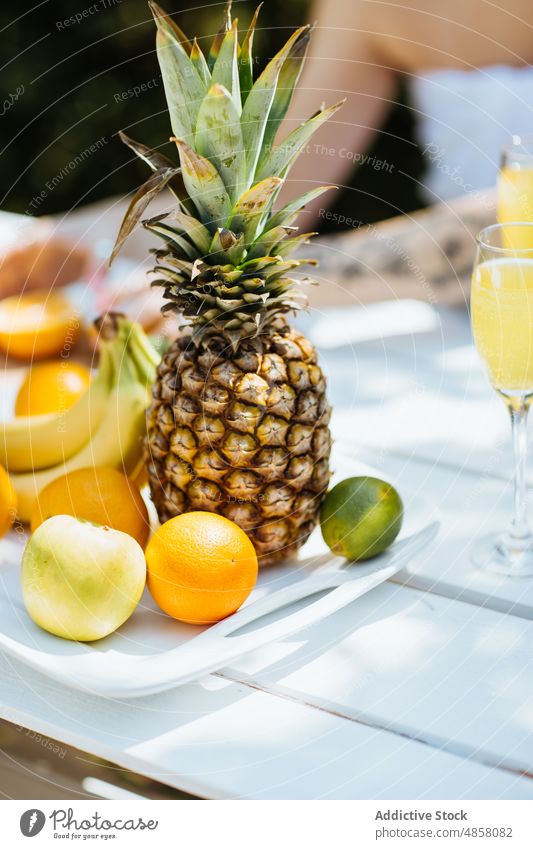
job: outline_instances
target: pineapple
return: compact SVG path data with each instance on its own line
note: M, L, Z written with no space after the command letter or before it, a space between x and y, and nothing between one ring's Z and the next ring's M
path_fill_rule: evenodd
M252 45L258 9L241 45L228 3L223 24L205 58L196 39L191 42L156 3L150 3L157 27L157 51L180 168L161 154L121 134L122 140L151 167L153 174L134 196L121 227L113 256L141 219L150 200L166 186L177 200L171 213L141 222L163 242L155 251L155 285L164 287L164 311L173 310L185 318L181 333L161 360L147 417L146 455L152 499L162 522L189 510L217 511L238 524L250 536L262 565L274 563L294 552L304 542L315 525L329 478L330 432L325 380L311 342L287 323L287 315L303 305L296 268L315 261L290 258L293 251L313 234L296 235L295 219L304 205L331 187L315 188L274 212L276 198L294 160L313 134L342 104L322 109L275 147L274 140L300 74L311 30L307 25L296 31L254 82Z

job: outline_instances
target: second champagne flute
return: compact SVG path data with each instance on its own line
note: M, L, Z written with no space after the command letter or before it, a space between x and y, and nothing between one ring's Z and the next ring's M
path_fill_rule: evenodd
M497 203L498 221L503 224L510 222L533 222L533 136L514 135L510 144L503 149L501 167L497 184ZM512 232L514 247L530 247L531 234L528 228L522 228L515 227ZM503 241L506 242L506 231L503 231Z

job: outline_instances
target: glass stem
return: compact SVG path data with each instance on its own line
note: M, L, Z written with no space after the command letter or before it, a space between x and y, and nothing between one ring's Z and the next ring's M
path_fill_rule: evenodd
M532 397L529 395L521 397L506 398L511 418L514 460L514 515L509 531L509 541L512 546L522 545L529 541L531 534L527 518L526 466L527 462L527 420Z

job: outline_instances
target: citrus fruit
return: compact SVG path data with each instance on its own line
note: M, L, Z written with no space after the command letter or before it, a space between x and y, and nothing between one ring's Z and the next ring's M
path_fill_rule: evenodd
M114 469L102 467L90 467L73 471L57 478L42 489L33 507L31 518L31 528L32 532L51 516L60 515L68 515L112 528L126 533L135 538L141 546L145 547L149 532L149 519L146 505L138 489L125 475Z
M69 301L60 293L36 292L27 294L5 298L0 301L0 347L11 356L31 360L54 356L63 350L68 352L73 345L79 329L79 319Z
M31 416L64 411L70 408L86 390L89 385L91 378L90 371L82 365L64 360L59 360L34 365L28 372L19 390L15 403L15 415L20 416Z
M257 581L258 563L255 550L248 536L233 522L219 515L201 511L195 511L177 516L167 521L155 532L146 549L147 570L147 585L154 599L161 609L171 616L184 622L195 624L209 624L220 620L235 612L244 603Z
M8 474L4 467L0 466L0 538L4 537L13 525L16 516L17 498Z
M328 492L322 505L320 519L322 534L325 542L333 552L351 560L364 560L383 552L394 541L400 530L403 519L403 503L398 493L393 486L385 481L372 477L361 476L348 478L340 482Z

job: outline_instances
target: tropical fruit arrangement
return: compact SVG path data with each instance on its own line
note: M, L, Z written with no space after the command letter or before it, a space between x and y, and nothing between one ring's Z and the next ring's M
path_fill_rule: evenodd
M139 222L162 241L155 250L154 286L163 287L163 312L174 311L184 320L178 336L160 358L139 325L118 314L107 314L96 322L100 359L94 376L75 363L51 362L34 365L20 388L13 419L3 423L0 458L10 475L0 470L0 489L6 505L4 531L16 517L32 525L22 564L23 593L28 613L40 627L76 641L100 639L122 625L138 605L146 582L154 601L167 614L186 623L208 624L230 615L242 605L255 585L259 567L276 564L299 549L320 519L325 541L338 554L361 560L383 551L399 533L403 512L401 500L391 485L369 478L352 478L327 493L331 442L326 384L314 347L286 318L302 306L300 267L315 263L291 256L312 234L299 234L294 223L302 207L331 187L317 187L279 207L276 200L294 161L314 133L342 104L321 109L276 146L275 139L301 71L311 30L308 25L297 30L254 81L253 40L258 11L242 41L228 3L222 26L206 56L155 3L150 3L157 29L157 50L179 164L122 134L122 140L152 169L152 176L134 195L120 229L112 259ZM23 324L16 341L2 335L0 303L0 346L16 354L31 347L36 356L57 353L57 339L51 331L43 341ZM175 198L168 214L141 220L151 199L166 187ZM146 478L160 525L151 536L147 504L139 490ZM57 304L45 324L53 329Z

